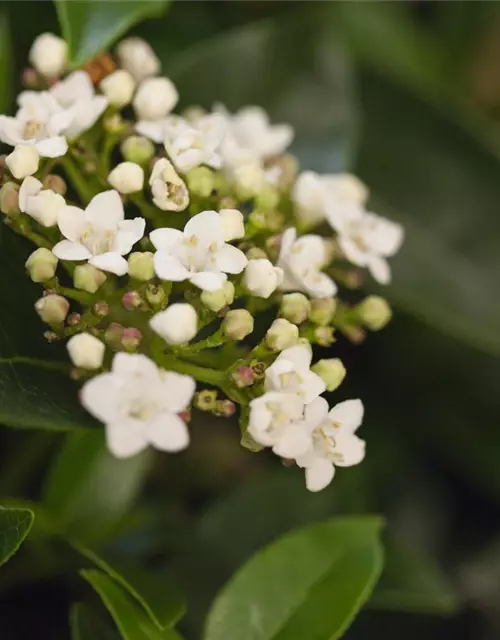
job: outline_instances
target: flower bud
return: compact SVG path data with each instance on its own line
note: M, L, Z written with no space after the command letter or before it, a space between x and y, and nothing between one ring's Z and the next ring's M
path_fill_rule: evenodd
M254 330L254 320L251 314L245 309L236 309L228 311L222 323L221 327L223 332L226 337L232 340L242 340Z
M121 303L125 310L130 311L137 309L141 307L143 303L143 301L140 295L137 291L128 291L124 293L121 299Z
M198 392L194 394L193 405L198 409L204 411L212 411L216 409L217 395L218 395L216 390L203 390Z
M265 210L271 210L277 207L279 203L280 198L278 190L270 184L265 183L257 196L255 204L257 208L261 208Z
M152 307L161 307L165 302L167 298L166 294L163 288L160 286L150 284L146 288L145 292L146 298L149 303Z
M361 304L356 307L357 315L361 322L373 331L381 330L390 320L392 316L392 312L390 307L385 299L379 296L371 295L364 299Z
M248 260L264 259L268 259L268 256L264 250L258 247L251 247L246 253Z
M24 179L19 191L19 206L21 211L27 214L44 227L51 227L57 224L59 213L65 205L65 201L63 197L50 190L44 190L42 182L33 177L29 176Z
M106 343L115 349L119 349L121 346L121 339L124 331L124 327L118 323L111 323L106 330L104 336Z
M212 292L203 290L200 297L202 304L214 312L218 312L227 306L231 305L234 300L235 290L233 283L227 280L220 289Z
M100 340L94 336L88 333L81 333L71 337L66 346L70 357L74 365L86 369L93 370L98 369L102 366L105 352L105 344Z
M66 65L67 53L67 45L64 40L50 33L43 33L34 40L29 53L29 61L38 72L46 77L53 78L61 75Z
M25 266L29 273L31 279L35 282L44 282L53 278L55 274L58 262L58 260L51 251L45 248L38 248L29 256L25 264Z
M186 176L186 180L188 187L190 193L199 197L208 198L211 194L215 185L214 173L208 167L202 166L191 169Z
M127 123L123 119L119 113L114 113L104 118L103 125L104 129L109 133L116 135L119 135L127 131L128 127Z
M81 320L81 314L76 312L71 312L67 317L66 322L68 326L75 326L79 324Z
M139 86L133 101L133 105L139 120L149 120L154 121L165 117L175 106L178 100L178 93L173 83L166 77L144 79Z
M141 332L138 328L130 327L124 329L121 338L121 343L124 348L128 351L134 352L139 346L143 337Z
M155 275L153 260L153 253L149 252L132 252L128 258L128 272L131 277L141 281L147 281L153 279Z
M155 152L154 144L147 138L140 136L131 136L124 141L121 146L121 152L126 161L133 162L142 165L146 164L153 156Z
M50 190L59 195L63 196L66 194L67 188L66 182L59 176L54 174L50 174L46 176L43 182L43 188Z
M217 401L214 413L216 416L229 418L234 415L236 411L236 407L235 403L230 400L227 399L223 400Z
M135 88L135 82L133 76L127 71L123 69L115 71L103 79L100 84L100 88L102 92L106 97L111 105L113 105L119 108L123 107L131 102Z
M233 177L235 184L238 197L243 200L252 198L258 195L264 183L264 171L259 162L257 161L249 161L236 167L233 171Z
M309 313L309 320L315 324L322 326L328 325L332 320L335 314L336 308L336 300L333 298L319 298L311 300L311 309Z
M144 185L144 171L138 164L131 162L122 162L115 167L108 175L108 180L109 184L122 194L131 194L142 190Z
M49 294L39 299L35 304L35 309L42 320L46 323L52 325L63 323L68 313L70 305L66 298L56 294Z
M283 271L280 267L276 267L267 259L249 260L243 275L243 285L251 294L258 297L267 298L273 293L283 280Z
M316 343L322 346L329 346L335 341L334 334L334 330L332 327L324 326L317 326L314 331L314 336Z
M19 186L12 182L7 182L0 188L0 209L4 214L9 215L20 214L19 203Z
M285 294L282 299L280 309L280 315L287 320L297 325L305 321L308 317L311 307L311 303L305 295L300 293L291 293L289 294Z
M266 363L262 361L256 360L252 360L250 364L254 375L254 380L262 380L265 376L265 374L267 367Z
M296 344L299 338L299 331L296 325L283 318L277 318L272 324L265 336L265 343L272 351L281 351Z
M120 42L116 48L116 52L120 65L131 74L136 81L140 81L144 78L157 75L160 70L160 62L150 45L139 37L129 37Z
M93 306L92 310L95 315L102 318L105 317L109 314L109 306L107 302L103 300L101 300L96 302Z
M233 240L243 238L245 235L244 219L242 213L236 209L221 209L219 212L219 216L222 222L223 235L226 242L229 242Z
M75 288L86 291L92 294L94 294L105 281L106 277L105 273L90 264L76 265L73 275L73 279Z
M40 156L34 146L28 145L18 145L13 149L15 150L5 157L6 164L14 178L21 180L28 176L30 176L38 170Z
M179 344L189 342L197 333L197 328L198 318L195 310L189 303L176 303L171 305L165 310L160 312L153 316L149 322L151 328L169 344Z
M174 211L182 211L189 205L189 192L184 182L178 175L170 161L165 158L161 158L155 164L152 171L149 182L151 188L154 204L163 210Z
M253 368L249 366L241 366L231 375L236 385L240 388L246 387L252 385L255 381L255 376Z
M311 368L311 370L322 378L325 383L327 391L333 391L338 388L344 379L346 374L346 370L342 362L339 358L334 358L332 359L323 359L314 364Z
M35 90L39 90L41 82L40 74L36 70L31 67L27 67L23 69L21 77L21 81L24 87L28 89Z

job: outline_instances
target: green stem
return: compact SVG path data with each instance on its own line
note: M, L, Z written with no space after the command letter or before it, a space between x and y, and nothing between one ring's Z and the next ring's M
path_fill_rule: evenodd
M110 170L110 157L113 150L119 139L114 135L107 133L101 152L99 162L99 173L106 178L109 174Z
M86 181L82 173L77 165L73 161L69 155L61 157L60 163L72 185L74 187L82 201L86 204L92 199L95 194L93 189Z
M161 365L166 368L175 372L190 375L199 381L214 385L214 386L223 387L226 379L226 375L224 371L203 367L181 360L177 357L163 354L161 358Z
M60 286L58 284L57 288L57 292L62 295L69 298L79 302L84 305L88 305L92 303L93 299L93 295L84 291L80 291L72 288Z
M175 349L176 354L182 357L188 355L188 356L196 354L203 350L218 347L224 344L227 340L227 339L220 329L213 334L205 339L199 341L189 345L179 347Z
M28 357L29 356L11 356L13 357L0 358L0 364L9 364L13 365L17 364L34 366L46 369L46 370L59 371L66 373L69 371L69 367L66 363L51 361Z

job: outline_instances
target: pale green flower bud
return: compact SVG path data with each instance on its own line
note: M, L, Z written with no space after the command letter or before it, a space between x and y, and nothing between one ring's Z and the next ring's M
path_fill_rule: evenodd
M390 320L392 316L392 312L390 307L385 299L379 296L371 295L366 298L356 309L358 317L367 327L373 331L381 330Z
M281 351L297 344L299 337L299 330L296 325L283 318L277 318L272 324L266 334L265 339L266 344L272 351Z
M35 282L44 282L53 278L55 274L58 262L58 260L51 251L45 248L37 248L28 258L25 264L25 266L29 273L31 279Z
M269 258L266 252L262 249L258 247L251 247L246 253L248 260L257 259L269 259Z
M90 264L77 265L73 275L74 284L75 288L86 291L92 294L96 292L106 279L105 273Z
M213 292L203 290L200 297L202 304L214 312L218 312L225 307L231 305L234 300L235 290L233 283L229 281L226 281L221 289Z
M153 279L155 275L153 260L153 253L149 252L134 252L129 255L128 260L129 275L133 278L142 281L147 281Z
M131 136L122 143L120 149L122 154L126 161L133 162L142 165L146 164L153 156L155 152L154 144L147 138L140 136Z
M46 323L52 325L63 323L68 313L70 305L66 298L56 294L50 294L39 299L35 304L35 309L42 320Z
M334 317L336 309L336 300L333 298L319 298L311 301L311 309L309 313L309 320L317 325L324 326L328 325Z
M230 310L225 317L222 323L222 330L225 336L233 340L242 340L254 330L254 320L251 314L245 309L236 309L234 310Z
M208 167L201 166L191 169L186 176L186 180L188 187L190 193L203 198L209 197L215 186L214 173Z
M8 182L2 186L0 190L0 210L7 215L20 214L19 203L19 185L11 182Z
M317 343L321 346L329 346L335 341L334 334L334 330L332 327L324 326L318 326L314 332L314 337Z
M314 364L311 368L311 370L322 378L326 385L327 391L333 391L338 388L344 379L346 374L346 370L342 362L338 357L333 359L323 359Z
M311 304L308 298L303 293L291 293L283 296L280 308L280 315L287 320L297 325L305 321L308 317L311 308Z
M256 207L261 208L266 210L273 209L278 206L280 198L279 193L277 189L271 185L266 183L263 186L258 195L256 199Z

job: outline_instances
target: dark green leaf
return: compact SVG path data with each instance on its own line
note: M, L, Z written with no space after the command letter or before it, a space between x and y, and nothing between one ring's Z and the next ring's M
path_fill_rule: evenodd
M11 54L11 43L8 20L4 8L0 12L0 113L6 112L9 106L11 93L11 71L12 67Z
M89 431L69 435L49 474L45 488L45 505L57 522L79 541L83 543L103 537L109 533L110 529L126 512L138 494L150 465L150 456L148 451L127 459L117 459L108 452L103 431Z
M185 604L182 598L165 578L155 573L135 567L130 567L119 561L106 559L90 549L75 545L76 549L109 575L127 591L144 609L151 619L159 628L172 627L182 616L185 610Z
M457 612L459 605L458 595L441 570L435 564L432 558L414 547L393 538L388 540L384 546L385 552L384 571L369 603L372 606L383 609L409 611L419 613L451 615Z
M6 562L17 550L28 534L32 526L34 519L34 513L28 509L0 507L0 565Z
M166 72L176 82L184 105L197 104L209 108L216 102L222 102L232 110L247 104L258 104L268 109L275 122L292 122L296 131L295 149L304 165L313 169L327 162L338 169L346 165L354 141L356 115L351 66L344 50L335 43L323 24L324 3L315 3L304 10L299 5L278 21L269 21L252 24L218 35L187 50L176 58L165 61Z
M77 603L71 606L70 614L71 640L118 640L118 634L87 605L83 603Z
M109 46L135 24L145 18L160 16L168 5L168 0L139 0L102 2L98 0L56 0L56 6L63 36L68 44L69 63L73 66L79 66Z
M342 635L370 594L379 576L382 566L382 551L378 537L381 524L380 519L368 517L334 519L290 533L257 554L234 576L215 600L207 621L205 640L222 640L236 637L240 640L303 640L334 640Z
M145 612L137 606L114 580L104 573L96 570L81 571L82 576L90 583L100 596L115 622L124 640L181 640L178 635L173 629L160 629L150 621Z

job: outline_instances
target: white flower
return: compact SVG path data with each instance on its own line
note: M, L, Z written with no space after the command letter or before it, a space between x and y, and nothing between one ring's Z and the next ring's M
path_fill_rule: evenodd
M38 72L44 76L51 78L61 75L66 65L67 53L67 45L65 41L51 33L42 33L34 40L29 53L29 61Z
M190 304L184 303L176 303L171 305L165 310L154 315L149 322L151 328L169 344L179 344L189 342L197 333L198 318L195 309Z
M187 408L195 391L195 382L193 378L158 368L156 364L144 355L119 353L114 358L111 372L98 375L84 384L80 396L83 406L106 426L106 434L108 447L112 454L120 458L130 457L142 451L149 445L164 451L176 452L186 448L189 442L189 433L185 424L178 414Z
M77 70L68 75L65 79L57 83L50 89L50 93L66 111L70 117L70 121L64 132L68 138L75 138L92 127L108 106L108 99L104 96L96 95L92 81L88 73L81 70Z
M139 86L133 101L133 105L139 120L154 121L160 120L170 113L175 106L178 100L178 93L173 83L168 78L162 77L157 78L147 78L141 82Z
M223 209L218 212L222 222L224 235L224 240L227 242L237 239L243 238L245 234L244 218L242 213L235 209Z
M131 74L137 82L147 77L154 76L158 74L160 70L160 62L149 44L140 38L136 37L131 37L125 39L119 43L116 49L117 56L121 66Z
M131 194L142 190L144 182L144 171L141 166L133 162L121 162L108 174L108 180L109 184L122 194Z
M80 333L71 337L66 346L71 359L75 366L91 370L99 369L102 365L105 351L105 344L96 337L88 333Z
M61 260L88 260L89 264L105 271L109 271L118 275L124 275L128 270L128 264L123 256L129 253L136 242L143 237L145 226L145 221L142 217L131 220L125 220L122 201L117 191L111 190L96 195L91 201L85 210L72 206L64 206L59 213L58 223L60 231L66 238L55 245L52 252Z
M255 441L264 446L272 447L274 453L285 458L295 458L305 453L310 446L311 439L310 432L303 420L304 403L297 395L278 391L270 391L250 402L250 410L248 431Z
M15 117L11 117L0 115L0 141L12 146L23 145L32 145L42 157L58 157L65 154L68 147L65 137L61 135L68 127L72 119L71 114L64 110L54 97L48 92L42 92L24 91L18 97L19 108Z
M43 189L43 184L36 178L29 176L24 179L19 191L19 206L20 210L33 218L40 224L45 227L51 227L57 224L59 214L65 206L65 201L62 196L49 189Z
M285 231L282 237L281 249L278 264L284 271L284 280L280 288L285 291L302 291L316 298L325 298L332 297L338 289L332 279L321 271L327 256L326 250L323 238L318 235L305 235L297 239L297 235L294 227Z
M305 469L307 488L312 491L318 491L326 487L333 478L336 466L352 466L361 462L365 454L365 442L355 435L355 431L361 424L363 417L363 403L359 400L348 400L338 404L329 411L328 402L323 398L317 398L305 408L305 421L311 432L311 444L306 452L296 457L297 464Z
M264 298L268 298L277 288L283 282L283 271L280 267L276 267L267 259L251 259L247 265L243 277L243 283L245 287L252 295Z
M150 234L150 238L157 251L154 257L155 269L157 274L161 279L171 281L181 281L188 280L201 289L208 291L216 291L222 287L227 278L227 273L236 274L242 272L247 263L247 259L243 252L229 244L225 243L222 221L219 215L214 211L204 211L191 218L185 226L184 231L168 228L156 229Z
M334 207L328 209L327 216L329 222L339 235L338 240L339 245L347 260L361 267L367 267L374 278L381 284L388 284L391 279L390 268L386 258L394 255L399 249L402 243L404 235L403 226L353 205L354 206L338 208Z
M20 180L35 173L38 169L39 163L39 154L35 147L30 145L18 145L11 154L6 156L5 161L11 173L16 179Z
M101 81L100 86L101 91L106 97L110 104L120 108L130 103L134 93L136 84L132 75L127 71L123 69L119 69L106 77Z
M266 371L265 378L265 386L267 391L279 391L296 395L305 404L309 403L325 391L326 386L321 377L310 370L312 351L303 345L297 345L284 350Z
M164 123L164 144L167 153L179 171L186 172L201 165L205 165L217 169L221 167L220 147L226 133L226 124L222 116L218 114L211 114L202 116L192 123L174 116Z
M162 158L156 161L151 174L149 182L151 188L154 204L163 210L170 211L181 211L187 208L189 204L189 192L184 182L178 175L170 161L165 158Z

